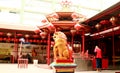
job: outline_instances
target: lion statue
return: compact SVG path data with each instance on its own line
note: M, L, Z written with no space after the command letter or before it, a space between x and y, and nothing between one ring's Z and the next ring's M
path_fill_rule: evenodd
M53 35L53 39L55 43L53 47L54 59L57 60L65 60L70 59L72 52L72 48L68 45L67 40L67 39L66 35L62 32L58 31L59 32L55 32Z

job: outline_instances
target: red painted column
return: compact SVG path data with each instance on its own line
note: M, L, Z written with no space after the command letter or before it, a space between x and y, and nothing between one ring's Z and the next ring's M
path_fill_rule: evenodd
M18 47L17 49L18 46L16 36L16 31L14 34L14 44L13 55L12 62L13 64L16 58L17 60L18 56Z
M73 43L74 45L74 34L72 34L72 39L71 43L72 45L72 49L74 49Z
M115 61L114 63L115 58L115 54L114 41L114 33L115 35L113 27L114 29L114 27L113 25L112 32L112 46L113 50L112 48L113 52L113 66L115 69Z
M50 40L51 42L50 37L50 33L48 33L48 37L47 44L48 44L47 49L47 63L49 66L50 62Z
M85 38L84 31L82 31L82 37L81 35L82 39L82 52L86 51L85 50Z

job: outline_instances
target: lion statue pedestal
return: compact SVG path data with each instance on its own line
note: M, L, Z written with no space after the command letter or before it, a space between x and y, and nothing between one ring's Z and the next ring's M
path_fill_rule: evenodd
M58 31L60 32L55 32L53 36L53 38L55 43L53 49L54 58L54 62L51 64L50 65L54 70L55 73L74 73L75 70L74 69L76 68L76 64L74 62L73 64L72 52L72 48L68 45L67 40L67 39L66 35L62 32Z

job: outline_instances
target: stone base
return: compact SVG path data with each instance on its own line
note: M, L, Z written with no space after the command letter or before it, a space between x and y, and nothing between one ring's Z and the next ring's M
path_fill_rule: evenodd
M76 66L76 64L72 63L59 63L53 62L50 66L53 68L54 72L55 73L74 73Z

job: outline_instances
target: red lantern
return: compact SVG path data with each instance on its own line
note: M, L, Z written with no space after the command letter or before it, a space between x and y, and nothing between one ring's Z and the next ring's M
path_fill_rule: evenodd
M11 41L14 41L14 38L12 38Z
M107 20L104 20L100 21L100 24L105 25L111 23Z
M20 40L15 38L14 41L14 42L18 42Z
M22 34L15 34L19 37L22 37Z
M117 20L117 18L116 17L112 17L111 16L110 21L112 24L112 25L116 25L115 24Z
M6 39L8 38L3 38L4 41L8 40Z
M40 36L38 35L33 35L34 38L38 38Z
M37 43L39 43L39 40L37 40Z
M25 38L29 38L29 35L27 34L26 33Z
M8 38L9 37L13 35L11 33L7 33Z
M40 35L42 39L46 38L47 33L45 32L41 32Z
M37 28L34 32L37 34L40 32L39 28L38 30Z
M30 40L28 41L32 43L34 41Z
M45 40L43 40L43 43L47 43L47 41Z
M99 30L101 27L101 25L99 23L95 25L95 28Z
M38 41L34 39L33 42L36 43Z
M4 34L3 32L0 32L0 36Z
M4 39L0 38L0 42L1 41Z

